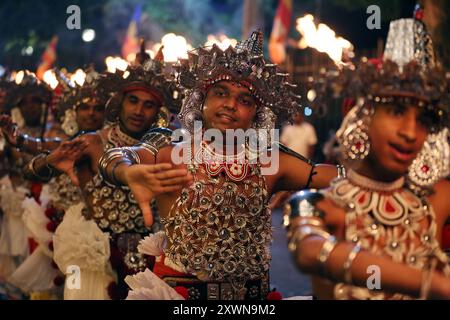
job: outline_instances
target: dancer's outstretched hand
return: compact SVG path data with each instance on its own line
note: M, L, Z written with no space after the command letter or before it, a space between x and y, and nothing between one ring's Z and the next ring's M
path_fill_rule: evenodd
M151 226L153 223L153 216L150 204L153 198L158 194L180 190L190 183L193 179L186 169L173 169L173 165L168 163L151 165L149 164L137 164L123 168L125 181L133 193L136 200L141 208L146 226Z
M76 138L75 140L69 141L64 142L60 145L47 156L47 160L48 164L60 171L65 172L76 186L79 186L79 181L77 176L75 172L75 163L82 155L87 146L87 142L80 138Z

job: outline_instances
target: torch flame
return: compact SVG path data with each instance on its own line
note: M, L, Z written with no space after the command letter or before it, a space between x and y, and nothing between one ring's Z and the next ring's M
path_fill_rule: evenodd
M107 71L113 73L117 72L115 71L118 70L125 71L128 65L128 62L125 60L119 57L115 57L109 56L105 59L105 63L107 66Z
M70 81L75 84L77 84L80 86L82 86L84 84L86 77L86 76L85 72L81 69L77 69L74 74L70 77Z
M16 84L18 84L19 85L22 81L25 75L25 72L22 70L21 70L17 72L14 79Z
M342 58L344 53L348 54L350 57L353 56L353 45L347 40L341 37L336 37L336 33L329 27L325 24L320 23L317 27L314 22L314 18L310 13L301 18L298 18L296 22L297 23L296 30L302 35L302 39L298 43L299 48L304 49L308 47L314 48L320 52L324 52L338 65L342 63Z
M228 38L225 34L213 35L211 34L207 36L207 40L204 45L205 46L211 46L215 43L220 49L224 51L225 50L230 46L235 47L237 43L237 40L232 38Z
M154 52L158 52L159 48L164 44L163 53L165 62L176 62L180 58L187 59L187 52L193 49L192 47L183 36L180 36L173 33L168 33L162 37L161 42L154 45L152 49L153 53L150 55L154 58Z
M52 89L55 89L57 87L59 83L56 77L54 70L47 70L43 75L43 81L49 85Z

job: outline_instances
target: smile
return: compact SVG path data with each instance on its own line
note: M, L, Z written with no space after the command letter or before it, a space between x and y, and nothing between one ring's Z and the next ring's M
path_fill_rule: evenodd
M144 121L141 119L129 118L130 121L134 124L136 124L141 125Z
M412 161L415 157L414 149L405 147L401 145L392 143L389 143L389 146L395 158L401 162L407 162Z
M224 113L218 113L217 116L218 118L227 120L231 122L233 122L237 120L232 116L230 114Z

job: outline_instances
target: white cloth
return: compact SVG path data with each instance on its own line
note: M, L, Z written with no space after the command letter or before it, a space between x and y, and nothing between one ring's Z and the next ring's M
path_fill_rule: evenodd
M23 212L22 218L26 228L31 238L40 246L42 251L49 257L53 257L53 254L48 247L49 244L52 240L53 233L47 230L47 225L50 221L45 214L45 209L46 205L41 205L36 202L34 198L25 198L22 204Z
M25 292L36 292L56 289L54 283L55 277L59 276L59 270L52 268L52 258L43 250L44 246L39 245L33 252L15 271L6 281Z
M167 244L167 238L164 231L160 231L154 234L151 234L140 241L137 248L138 252L146 255L153 256L157 257L162 255Z
M128 294L127 300L184 300L184 298L180 295L170 286L148 269L143 272L140 272L132 276L126 276L125 281L131 289ZM138 251L143 254L159 257L161 256L167 243L167 238L164 232L160 231L155 234L151 234L140 241L138 247Z
M64 291L64 300L77 300L81 299L92 300L110 300L107 290L109 283L115 280L113 274L111 266L109 262L110 252L109 235L101 231L94 221L86 221L81 212L85 204L81 203L67 209L63 220L56 230L53 237L54 255L54 260L63 273L70 269L70 266L75 266L79 268L80 272L80 288L71 288L66 284Z
M128 294L127 300L184 300L184 298L180 295L171 287L147 268L144 272L140 272L132 276L127 276L124 281L128 284L131 289Z
M36 292L56 289L54 282L55 277L59 275L59 271L52 267L53 252L47 247L52 240L53 234L47 230L47 225L50 221L45 215L45 208L47 205L47 201L41 202L41 204L37 203L34 198L25 198L22 203L23 212L22 217L23 222L29 234L38 245L31 255L27 257L11 275L7 280L11 284L25 292Z
M28 256L29 249L28 240L28 232L22 220L23 209L22 208L22 204L28 191L25 187L18 187L14 189L10 180L6 175L0 182L0 206L3 212L3 217L1 225L0 238L0 279L8 277L15 270L17 260L22 260Z
M309 123L304 121L299 125L289 125L285 127L282 133L280 140L281 142L294 151L298 153L307 158L313 156L308 154L309 148L317 143L317 138L315 130L313 126Z

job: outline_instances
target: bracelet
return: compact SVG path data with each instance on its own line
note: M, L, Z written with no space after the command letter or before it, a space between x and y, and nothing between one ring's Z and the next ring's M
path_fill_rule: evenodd
M121 160L117 160L119 161L115 162L111 170L111 179L113 183L117 186L122 186L123 184L116 178L115 171L120 164L127 163L130 165L134 165L133 164L129 159L123 159Z
M104 153L100 160L98 165L99 171L102 177L107 181L111 183L116 184L117 182L113 176L113 174L108 174L107 168L111 163L114 160L118 158L124 158L132 164L139 164L141 161L139 156L136 151L129 147L124 147L122 148L113 148Z
M164 147L171 144L171 140L172 130L165 128L154 128L156 129L151 129L148 133L143 136L140 143L135 146L140 147L152 154L155 158L159 150Z
M337 173L338 173L337 177L338 179L342 179L346 178L346 170L344 166L342 165L338 165L336 166L337 168Z
M314 218L323 220L325 217L325 213L321 210L315 207L318 201L324 199L324 195L313 189L311 190L303 190L296 193L291 197L289 201L286 205L286 211L289 212L289 220L285 221L285 226L289 226L291 220L298 217L307 218Z
M44 156L45 164L46 168L51 172L54 172L59 171L57 169L50 164L49 163L47 159L47 158L50 153L49 151L44 151L45 157Z
M344 264L343 263L344 276L344 280L347 284L351 284L352 282L351 266L352 266L354 260L361 249L361 246L358 244L353 247L348 256Z
M331 234L321 228L305 226L300 226L295 229L290 240L288 244L288 248L291 252L295 252L297 248L298 243L300 242L307 237L311 235L316 235L325 239L331 238Z
M292 234L292 233L290 230L295 229L295 228L309 225L315 227L321 228L325 228L325 224L324 224L323 220L321 220L310 218L300 218L299 220L294 223L290 223L289 226L290 228L291 229L287 231L287 237L290 238Z
M337 239L333 236L329 236L325 241L323 244L318 256L317 259L321 265L322 269L322 275L327 276L326 263L331 253L337 244Z
M310 225L314 226L315 227L320 227L324 228L325 226L325 224L323 220L315 218L307 218L303 217L293 223L291 221L290 226L290 228L293 228L301 226Z
M35 163L38 159L46 158L48 154L44 153L45 154L40 154L32 159L27 165L27 168L31 175L43 181L48 181L52 178L55 170L48 166L46 159L44 159L46 163L46 168L50 170L49 171L48 175L44 176L36 172L34 165Z

